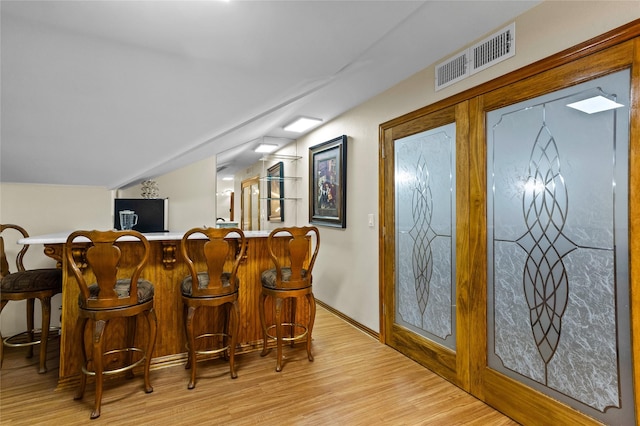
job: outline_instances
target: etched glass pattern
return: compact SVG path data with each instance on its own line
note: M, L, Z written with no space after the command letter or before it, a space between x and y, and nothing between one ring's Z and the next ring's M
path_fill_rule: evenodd
M488 361L490 367L606 423L634 424L633 390L631 381L628 258L628 205L629 71L622 71L600 79L487 113L488 194ZM626 107L588 115L565 105L600 94Z
M455 212L454 203L455 197L454 160L455 122L445 126L395 141L396 243L396 322L422 336L455 351L455 286L454 281L455 249Z

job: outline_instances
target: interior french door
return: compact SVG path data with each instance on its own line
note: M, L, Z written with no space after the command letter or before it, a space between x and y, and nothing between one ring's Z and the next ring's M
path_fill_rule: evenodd
M393 193L385 204L384 259L394 264L386 269L384 301L385 335L386 343L464 388L468 387L468 374L466 353L468 313L464 301L467 289L464 274L467 268L459 268L458 262L464 261L465 246L460 246L458 236L467 226L459 220L459 212L467 210L466 204L468 169L466 149L462 143L468 136L467 105L463 103L457 106L446 108L420 117L405 124L389 128L384 134L385 170L384 183Z
M451 102L440 102L381 125L381 261L382 336L386 343L523 424L640 424L640 365L637 358L640 351L640 268L636 268L640 254L640 97L637 89L640 85L640 41L631 40L589 55L536 71L502 85L498 83ZM607 105L602 110L580 110L582 102L598 100Z

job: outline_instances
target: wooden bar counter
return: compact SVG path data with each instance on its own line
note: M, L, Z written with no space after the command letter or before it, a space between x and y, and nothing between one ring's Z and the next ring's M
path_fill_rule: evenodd
M183 317L183 307L180 291L180 283L188 273L186 265L180 254L180 244L183 233L175 232L145 234L151 246L149 262L142 273L142 277L152 282L155 288L154 305L158 320L158 333L151 366L169 365L186 362L186 341ZM74 332L78 311L78 286L63 256L64 250L74 249L74 258L78 264L82 265L83 243L74 243L72 247L66 247L66 238L71 233L61 233L30 237L20 240L22 244L44 244L46 255L58 261L59 266L63 268L63 282L59 379L58 386L64 386L79 379L81 355L78 345L79 340ZM262 332L259 316L259 304L261 288L260 275L263 270L273 267L267 248L267 237L270 231L247 231L247 251L238 271L240 282L239 296L240 318L239 344L235 353L248 352L262 348ZM111 340L117 342L121 330L117 326L107 331ZM206 325L216 313L212 312L201 316L200 323ZM305 306L299 306L297 316L304 320L307 316ZM146 325L143 320L138 322L138 334L146 333ZM128 242L118 243L124 256L128 254ZM91 283L95 281L92 273L87 267L83 272ZM203 244L203 240L193 239L188 243Z

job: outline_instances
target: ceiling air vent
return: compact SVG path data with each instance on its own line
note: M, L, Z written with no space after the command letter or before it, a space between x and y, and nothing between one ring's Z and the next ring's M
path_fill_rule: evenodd
M515 55L515 23L512 24L473 46L469 50L469 57L471 62L470 67L470 73L473 74L498 63Z
M435 80L435 91L439 90L465 78L469 75L468 66L467 51L464 51L456 56L447 60L444 62L436 65L435 72L436 73Z
M469 76L498 63L515 55L515 23L513 23L453 57L435 66L435 90L438 91Z

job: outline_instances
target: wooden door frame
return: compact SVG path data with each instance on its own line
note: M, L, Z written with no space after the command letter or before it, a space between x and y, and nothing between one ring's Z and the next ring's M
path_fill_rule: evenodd
M527 388L515 381L490 370L487 366L486 337L486 163L486 144L484 115L487 108L494 109L596 78L626 68L631 68L631 103L629 161L629 275L634 394L636 407L640 406L640 338L632 338L640 335L640 21L636 20L600 36L491 81L382 124L379 128L379 248L380 340L385 343L389 337L392 318L388 318L389 288L394 279L394 243L392 239L394 223L387 215L394 202L393 183L393 129L399 129L433 113L468 101L469 130L468 139L468 211L463 213L458 204L458 248L467 247L468 264L460 279L473 279L466 291L466 298L458 302L468 303L469 316L467 336L485 336L480 339L467 339L470 343L466 360L469 373L468 388L447 378L470 393L520 422L533 423L551 419L555 422L597 424L595 420L551 398ZM515 406L507 401L514 395L518 395L520 403ZM535 78L538 84L525 84ZM636 413L637 421L640 422L640 413ZM459 356L463 348L458 348Z
M255 184L258 185L258 189L260 187L260 183L259 176L253 176L255 177L248 178L241 181L241 209L240 226L244 231L244 226L246 210L245 201L245 188L249 188ZM259 196L258 198L258 206L255 207L258 209L258 217L260 217L260 213ZM260 223L258 220L258 231L260 228ZM249 216L250 223L252 220L251 216Z

